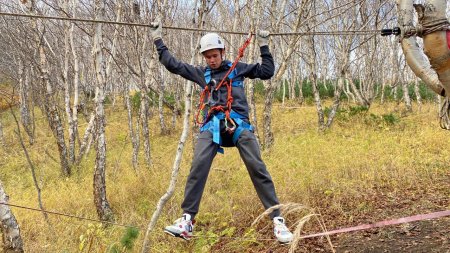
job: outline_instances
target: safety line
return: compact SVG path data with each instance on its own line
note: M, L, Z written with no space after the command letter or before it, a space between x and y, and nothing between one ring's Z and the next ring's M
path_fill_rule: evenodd
M67 217L96 222L112 225L131 228L136 228L140 230L143 230L144 228L137 226L115 223L116 222L105 221L84 217L68 214L52 211L48 211L29 207L23 206L7 203L0 202L0 205L9 206L23 209L28 210L40 212L61 216Z
M377 228L381 227L401 224L424 220L439 218L447 216L450 216L450 209L445 211L435 212L426 214L422 214L411 216L382 221L370 224L365 224L351 227L343 228L326 232L313 234L299 237L303 239L337 234L350 232L369 229L372 228Z
M450 216L450 210L444 210L446 211L441 211L405 217L382 221L374 223L342 228L330 231L325 232L306 235L300 237L300 239L305 239L344 233L383 227L418 221L440 218ZM10 206L33 211L42 212L50 214L74 218L113 225L118 226L131 228L135 228L141 230L145 230L143 227L123 224L113 222L105 221L83 217L51 211L47 211L29 207L23 206L7 203L0 202L0 205ZM250 238L230 236L204 236L206 235L196 236L192 236L193 239L208 238L219 238L241 240L273 241L277 239L259 238Z
M365 224L351 227L343 228L325 232L301 236L298 238L302 239L306 239L318 237L351 232L369 229L401 224L424 220L439 218L450 216L450 209L445 211L435 212L426 214L422 214L411 216L394 219L382 221L370 224ZM268 239L256 238L254 239L242 237L224 236L195 236L194 234L193 238L221 238L241 240L247 240L270 241L274 241L278 239Z
M133 23L103 20L84 19L67 17L47 16L31 14L12 13L4 12L0 12L0 16L8 16L19 17L34 18L43 19L60 20L77 22L98 23L118 25L132 26L145 27L150 27L150 24ZM301 36L307 36L320 35L324 36L328 35L332 36L345 35L360 35L381 34L381 30L347 30L343 31L328 31L298 32L276 33L270 33L271 36L290 36L294 35ZM220 30L203 29L169 26L163 26L164 29L179 30L189 31L204 32L212 32L226 34L249 35L249 32L240 32ZM255 32L250 34L255 35Z

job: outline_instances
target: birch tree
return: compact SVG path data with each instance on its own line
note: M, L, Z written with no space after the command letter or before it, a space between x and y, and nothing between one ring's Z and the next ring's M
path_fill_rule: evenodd
M273 145L274 139L271 127L272 107L274 93L277 84L281 81L290 61L290 59L299 40L299 35L291 36L287 47L285 51L282 55L280 66L277 71L274 78L265 85L265 97L263 118L264 122L264 129L263 127L264 135L264 148L269 148ZM284 16L287 1L285 0L281 1L281 6L279 10L276 9L278 5L277 0L272 0L272 12L277 14L277 16L272 16L271 24L274 31L278 31ZM310 5L311 1L303 1L297 3L295 7L299 12L294 22L293 32L298 32L299 28L300 28L302 19L309 15ZM271 51L274 51L274 43L270 43Z
M1 120L0 121L0 146L1 144L4 148L5 147L5 143L4 138L3 128Z
M93 50L94 64L94 68L96 76L96 95L95 99L96 107L95 124L97 145L96 146L96 155L94 177L94 201L98 216L101 220L108 221L113 221L114 219L112 210L106 196L106 149L105 126L106 125L104 107L106 83L105 63L104 56L102 51L103 47L103 37L102 24L98 23L95 29ZM105 4L104 0L95 0L95 13L97 19L103 19L105 12Z
M0 180L0 230L2 234L3 244L3 252L8 253L19 253L24 252L24 246L22 238L20 232L20 228L18 223L14 215L8 205L9 196L5 192L2 182Z
M183 154L184 146L189 134L189 125L192 106L192 82L188 81L186 82L185 97L185 109L182 133L180 139L176 153L171 175L171 179L167 190L158 202L157 206L147 227L141 252L144 253L150 252L151 247L149 237L150 234L154 228L164 206L174 193ZM207 2L206 0L201 0L201 4L198 10L198 28L202 28L204 16L209 13ZM197 46L200 41L200 36L195 40L193 33L191 36L191 57L190 64L193 65L195 60L195 56L197 51ZM197 11L196 5L194 5L194 11Z
M43 107L49 123L49 125L56 139L59 155L61 167L62 172L64 176L68 176L72 173L67 158L67 149L65 141L63 124L62 124L60 115L57 109L57 105L56 103L54 89L50 80L48 67L47 56L45 51L44 42L45 36L42 34L42 38L37 38L39 56L40 60L38 67L41 75L42 86L45 87L45 92L46 102L43 102ZM35 23L35 28L37 27Z
M25 65L23 57L18 60L19 62L18 71L19 81L19 85L20 117L22 125L29 138L29 141L32 145L34 142L34 130L32 122L32 118L30 114L32 109L29 105L29 94L30 90L29 83L29 78L27 70L28 69Z
M260 144L258 126L258 122L256 112L255 92L255 88L256 80L247 80L246 83L247 91L246 89L248 103L249 107L249 117L251 122L254 127L254 132L259 144ZM261 21L260 16L263 11L259 0L254 0L248 4L254 8L247 8L247 14L250 18L250 31L255 31L260 28ZM248 53L248 59L251 61L255 61L260 56L256 53L259 49L255 39L249 46Z

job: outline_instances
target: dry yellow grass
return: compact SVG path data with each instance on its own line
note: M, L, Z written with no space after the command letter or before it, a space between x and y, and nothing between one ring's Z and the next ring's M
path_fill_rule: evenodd
M347 222L351 222L376 211L368 196L375 196L379 191L389 194L400 194L411 187L428 188L435 182L449 177L448 170L450 147L449 132L439 129L436 105L426 103L421 111L404 116L394 125L373 122L362 116L356 116L347 121L337 121L331 130L324 133L317 132L317 115L313 105L289 110L276 105L273 111L275 143L273 149L263 152L263 157L274 180L280 200L284 203L299 203L321 212L326 226L332 228ZM190 140L186 147L176 193L168 203L152 237L153 252L258 252L270 248L283 253L288 248L280 248L272 241L256 241L255 238L271 238L271 230L268 221L263 219L253 230L249 229L252 222L263 211L244 166L236 149L225 149L225 155L218 155L213 165L198 217L197 235L215 236L220 235L245 237L245 240L226 239L221 241L211 238L198 239L187 243L167 236L160 230L180 215L180 205L192 155L192 145ZM127 133L127 121L125 113L118 104L114 110L108 108L107 143L108 150L107 185L108 198L115 213L116 221L120 223L146 226L159 198L166 190L180 133L179 124L171 136L160 136L156 117L152 122L152 151L153 165L150 169L143 166L144 156L140 155L141 167L136 173L131 166L131 145ZM36 144L28 147L36 167L45 209L94 218L96 214L92 197L92 181L95 156L92 150L71 178L65 179L60 176L57 163L48 156L45 151L57 159L56 146L42 116L38 121ZM13 208L14 213L19 221L27 252L79 252L81 234L92 238L92 252L105 252L110 245L119 241L125 230L120 227L93 230L87 222L62 217L50 216L52 230L45 222L40 213ZM0 176L13 203L37 208L37 199L30 172L22 151L13 133L14 125L9 112L3 112L0 117L5 129L6 148L0 148ZM394 104L374 105L369 112L378 115L395 112ZM312 222L305 225L305 230L320 231L320 224ZM296 211L287 216L289 222L293 223L303 217ZM139 252L143 237L141 232L133 252ZM86 125L82 122L82 131Z

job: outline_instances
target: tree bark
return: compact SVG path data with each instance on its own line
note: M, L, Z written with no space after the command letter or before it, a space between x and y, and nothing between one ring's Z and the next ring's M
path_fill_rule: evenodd
M18 71L19 79L19 92L20 112L20 116L21 122L28 136L30 144L34 144L34 138L32 121L30 116L30 112L28 104L29 82L26 68L24 65L23 59L19 59L19 67Z
M185 99L185 114L183 124L183 129L178 146L172 170L171 178L168 189L164 195L160 199L149 223L147 228L142 249L142 253L150 252L150 245L149 236L151 232L154 228L163 208L168 200L171 198L174 192L178 176L183 153L185 143L189 133L189 127L190 118L192 103L191 96L191 92L192 82L188 82L190 83L186 86ZM194 56L191 58L194 59ZM190 62L193 63L193 60Z
M102 24L97 24L95 30L93 51L94 61L94 65L96 80L96 98L95 96L96 110L95 122L97 146L96 147L96 157L93 183L94 191L94 201L99 219L106 221L113 221L114 219L112 210L106 196L106 149L105 126L105 118L104 105L106 82L105 64L102 51L103 45L103 41ZM103 19L104 17L105 5L104 0L95 0L96 18L99 19Z
M126 85L126 87L124 93L126 108L127 109L128 125L130 138L132 141L133 154L132 155L132 164L135 171L139 170L138 169L138 152L139 148L138 147L139 143L137 142L133 125L133 117L132 110L129 93L130 92L129 85Z
M162 66L160 69L161 76L161 80L159 83L159 89L158 106L158 110L160 122L161 131L161 135L167 135L169 132L165 123L164 114L164 110L163 105L165 89L166 82L165 81L166 79L164 75L165 75L165 72Z
M340 96L341 96L345 80L345 76L342 76L338 78L338 79L334 96L334 99L333 104L327 118L326 128L330 128L332 124L336 114L339 108L340 104Z
M78 156L75 163L77 165L79 165L85 154L88 149L89 144L89 140L94 133L95 117L95 113L91 113L90 119L89 119L87 128L86 128L82 141L81 141L78 153Z
M385 89L386 85L385 81L386 82L384 78L382 78L381 85L382 85L381 92L380 104L383 105L385 101Z
M75 149L75 144L71 144L77 140L79 140L78 120L79 100L79 94L80 70L78 53L77 52L74 41L74 25L72 22L71 26L69 36L70 43L73 60L73 68L74 74L73 81L73 93L74 99L73 97L72 118L72 126L73 128L72 135L73 136L69 135L69 145L73 145ZM76 17L76 13L75 8L76 4L76 0L72 0L73 17Z
M271 83L274 81L268 81L268 83L265 89L265 93L264 108L263 115L264 129L263 128L264 135L263 149L268 149L272 146L274 142L274 138L271 126L272 112L272 108L275 86Z
M2 123L0 120L0 145L2 145L5 149L6 145L4 140L4 136Z
M280 66L277 71L274 78L265 86L265 94L264 115L263 120L264 142L263 147L266 149L271 147L274 141L273 133L271 131L271 115L274 93L276 89L275 85L281 81L290 61L290 59L295 50L297 44L300 38L298 35L296 36L292 36L286 49L283 54ZM286 0L282 1L280 9L277 12L277 0L272 0L272 12L278 13L272 17L271 23L275 31L278 31L282 21L285 15L284 15L287 2ZM311 1L306 1L302 2L298 2L297 6L302 12L297 15L293 29L294 33L298 31L305 14L307 15L306 10ZM274 43L270 40L269 45L273 53Z
M14 215L7 204L8 204L9 197L6 193L3 186L2 182L0 180L0 222L1 226L0 228L3 235L3 252L8 253L20 253L24 252L24 246L23 241L20 234L20 228L18 223Z
M370 102L363 97L360 91L357 87L352 78L351 77L347 79L353 92L352 93L355 97L358 104L366 107L370 106Z
M69 144L68 149L68 161L70 165L74 164L75 160L75 130L72 112L71 113L70 98L70 94L69 71L69 67L70 47L71 49L70 40L70 36L71 31L70 26L68 22L64 22L64 56L63 71L64 93L64 102L66 115L68 123ZM69 0L65 0L63 4L63 8L66 13L69 13Z
M249 119L254 128L254 133L259 145L261 144L259 136L257 115L255 97L255 84L258 82L255 80L247 80L247 99L249 107ZM259 0L254 0L253 2L254 10L249 12L250 18L250 30L255 31L257 27L259 27L261 20L259 17L262 10ZM257 45L256 40L253 40L253 43L250 44L249 49L248 59L252 61L256 61L259 56L256 52L259 50L258 43Z
M318 127L320 131L322 131L327 127L325 126L324 113L322 107L322 106L317 80L317 52L316 52L314 36L312 36L308 38L308 59L307 64L309 68L310 72L309 78L312 86L313 94L314 99L318 116Z
M46 88L46 97L47 101L44 103L44 107L48 120L50 126L56 139L57 144L59 153L61 169L64 176L70 176L71 171L67 157L67 148L65 143L64 132L63 126L58 112L56 102L53 97L54 96L54 92L49 79L49 75L48 70L46 57L42 43L39 47L41 75L41 79Z
M318 116L318 127L320 131L323 131L325 129L325 125L324 114L322 107L320 95L318 87L317 78L317 77L314 70L310 77L310 80L312 84L313 92L314 99ZM315 69L315 67L312 68Z
M415 78L414 86L414 90L417 102L419 109L420 112L422 105L422 99L420 93L419 85L419 81L418 78Z
M154 228L164 207L167 202L172 196L174 192L178 176L183 153L184 149L184 145L188 137L189 133L189 128L190 116L192 108L192 82L188 81L185 88L185 110L183 124L183 128L172 169L171 179L167 190L165 194L161 197L153 214L151 220L148 224L142 248L142 253L146 253L150 252L151 248L149 237L150 233ZM207 6L206 0L202 0L202 2L199 11L199 16L198 27L202 29L203 21L203 16L206 15ZM190 64L193 65L195 61L196 47L200 41L199 37L194 45L194 35L192 35L191 40L191 57Z
M64 131L60 116L58 111L53 88L50 81L49 67L44 47L44 43L49 44L44 33L41 34L37 33L34 38L36 44L39 57L39 62L37 66L40 73L41 86L39 90L44 97L43 106L44 112L47 118L48 122L56 141L59 153L60 163L61 169L63 176L70 176L71 170L67 158L67 149L64 137ZM27 6L28 10L31 12L36 12L36 3L32 0ZM32 21L32 30L39 31L36 19ZM49 48L50 52L51 48Z
M171 77L174 79L172 79L176 85L175 90L175 95L174 93L175 99L175 103L173 111L172 125L172 129L175 129L176 125L177 118L180 114L181 116L181 111L182 105L181 107L182 89L182 85L180 84L178 79Z
M143 143L146 162L147 167L150 167L152 163L150 151L150 134L148 122L149 120L148 116L149 106L149 101L148 96L144 93L146 92L142 92L141 95L141 102L140 117L142 128L142 132L144 139L144 143Z
M409 95L408 88L408 83L407 81L403 79L402 82L403 82L402 86L403 90L403 98L405 103L406 109L409 112L413 111L412 110L412 106L411 99Z

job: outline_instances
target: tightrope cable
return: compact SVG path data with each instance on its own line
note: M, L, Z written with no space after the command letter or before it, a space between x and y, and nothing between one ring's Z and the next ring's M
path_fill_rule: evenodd
M347 227L329 231L300 236L300 239L312 238L344 233L352 232L376 228L414 222L419 221L440 218L450 216L450 210L441 211L404 217L381 221L369 224L357 225L358 226ZM123 224L78 216L63 213L52 211L47 211L29 207L19 205L0 202L0 205L9 206L37 212L44 212L49 214L90 221L108 224L111 225L124 227L131 228L135 228L139 230L145 230L145 228L138 226ZM193 239L208 238L243 240L254 241L252 240L263 241L273 241L277 239L261 238L251 238L232 236L208 236L204 235L196 236L192 236Z
M84 220L96 222L103 223L111 225L124 227L131 228L136 228L140 230L141 230L145 229L142 227L125 224L123 224L107 221L103 221L101 220L84 217L68 214L62 213L60 212L43 210L35 208L29 207L13 204L0 202L0 205L9 206L18 208L32 211L41 212L54 215L67 217L71 218L75 218L80 220Z
M118 25L131 26L146 27L150 27L150 24L123 22L103 20L87 19L67 17L50 16L46 16L33 14L11 13L5 12L0 12L0 16L7 16L18 17L33 18L44 19L59 20L76 22L93 23L98 23ZM271 36L307 36L320 35L324 36L327 35L331 36L348 35L360 35L381 34L381 30L346 30L344 31L322 31L300 32L273 33L270 33ZM192 28L171 26L163 26L163 29L178 30L198 32L212 32L225 34L248 35L250 34L248 32L241 32L221 30ZM250 33L253 35L256 33Z

